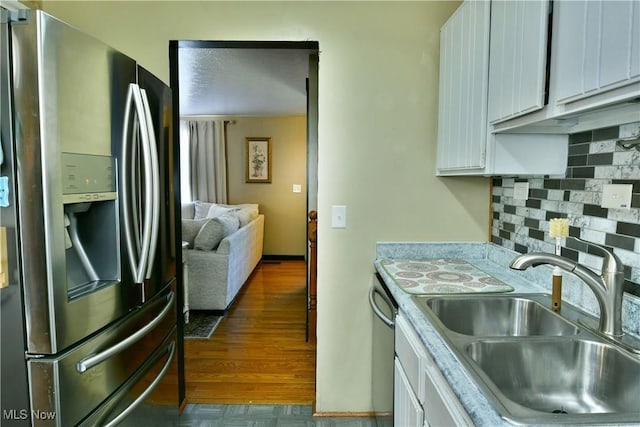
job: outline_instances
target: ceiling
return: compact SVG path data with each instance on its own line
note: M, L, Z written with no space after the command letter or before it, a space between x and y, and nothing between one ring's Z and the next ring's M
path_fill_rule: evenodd
M308 75L309 54L318 51L306 49L194 47L179 47L178 59L180 116L267 116L300 115L306 114L306 79Z

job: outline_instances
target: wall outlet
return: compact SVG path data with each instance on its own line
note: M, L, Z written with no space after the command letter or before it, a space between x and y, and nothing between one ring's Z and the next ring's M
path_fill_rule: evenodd
M302 188L301 184L293 184L293 192L296 193L301 193L302 189Z
M630 209L633 184L604 184L603 189L601 207L607 208Z
M528 200L529 188L529 182L515 182L514 185L514 191L513 198L516 200Z

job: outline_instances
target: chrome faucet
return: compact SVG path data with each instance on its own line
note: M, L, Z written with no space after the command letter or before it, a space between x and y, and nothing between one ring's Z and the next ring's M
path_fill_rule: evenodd
M624 265L614 253L604 247L573 237L569 237L588 245L604 257L601 275L578 263L561 256L547 253L536 252L520 255L512 260L510 267L517 270L524 270L531 266L546 264L556 266L577 276L594 292L600 309L599 331L607 336L616 337L623 335L622 328L622 308L624 273Z

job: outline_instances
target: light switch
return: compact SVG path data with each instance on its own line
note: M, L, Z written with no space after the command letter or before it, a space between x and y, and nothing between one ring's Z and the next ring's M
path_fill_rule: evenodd
M301 184L293 184L293 192L296 193L300 193L302 189L302 188Z
M605 208L609 208L630 209L633 184L604 184L603 189L601 207Z
M514 185L514 191L513 198L516 200L528 200L529 187L529 183L527 182L515 182Z
M342 205L332 205L332 228L346 228L346 206Z

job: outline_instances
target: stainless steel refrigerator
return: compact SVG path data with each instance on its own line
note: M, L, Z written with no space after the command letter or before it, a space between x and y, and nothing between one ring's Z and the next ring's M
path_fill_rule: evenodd
M1 425L57 425L172 425L178 416L178 390L176 284L176 186L170 89L126 55L38 10L8 11L0 7L0 86L1 90L0 229Z

